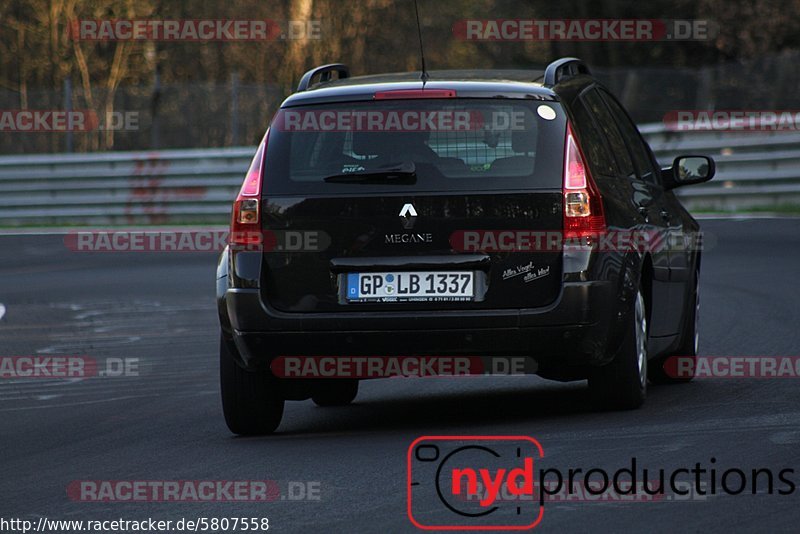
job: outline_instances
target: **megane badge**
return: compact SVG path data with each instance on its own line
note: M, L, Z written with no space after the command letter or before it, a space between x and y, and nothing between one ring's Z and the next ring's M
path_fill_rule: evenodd
M399 214L402 220L403 228L408 230L413 228L415 220L417 213L413 205L407 202L402 208Z

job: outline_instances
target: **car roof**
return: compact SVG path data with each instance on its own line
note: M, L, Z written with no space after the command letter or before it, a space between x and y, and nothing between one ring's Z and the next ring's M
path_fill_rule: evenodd
M464 70L428 71L429 79L423 83L420 79L420 72L394 73L345 78L317 84L307 90L295 93L286 99L280 107L286 107L331 102L366 101L373 100L375 92L397 90L454 89L458 97L467 98L515 98L545 100L558 100L556 92L536 80L542 78L542 70L508 70Z

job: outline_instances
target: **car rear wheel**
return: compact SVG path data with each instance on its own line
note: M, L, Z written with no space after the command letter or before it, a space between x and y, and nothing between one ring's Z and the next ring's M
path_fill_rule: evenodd
M324 383L322 388L313 395L312 399L315 404L322 407L337 406L342 406L350 404L356 397L358 393L359 384L358 380L337 380Z
M689 383L695 376L696 360L699 353L699 317L700 297L699 272L696 271L693 288L693 303L687 311L682 332L682 345L672 354L654 361L649 372L651 381L657 384ZM665 369L665 364L669 358L681 358L681 365L670 365L671 369L681 369L681 376L675 376L675 371L670 375Z
M648 356L647 347L647 316L644 299L640 289L636 295L632 312L629 316L623 341L611 363L596 369L589 379L589 386L591 394L602 406L613 409L635 409L642 405L646 397Z
M234 359L232 343L221 337L220 344L220 382L223 412L227 425L231 432L241 435L263 435L273 433L281 423L284 407L284 399L278 395L271 381L274 380L268 373L247 371L241 368Z

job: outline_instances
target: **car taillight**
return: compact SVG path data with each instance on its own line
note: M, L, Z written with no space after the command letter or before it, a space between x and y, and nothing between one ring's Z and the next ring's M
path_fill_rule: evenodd
M596 236L606 231L606 225L601 196L586 166L585 161L574 137L571 127L568 122L566 136L563 189L564 201L564 240Z
M229 241L231 245L247 246L260 245L262 241L262 235L260 225L260 200L263 178L263 161L265 156L269 131L267 131L252 161L242 186L233 206L233 210Z

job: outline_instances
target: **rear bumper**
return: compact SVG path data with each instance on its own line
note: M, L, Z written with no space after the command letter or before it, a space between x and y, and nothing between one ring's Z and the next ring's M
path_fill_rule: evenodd
M234 339L245 368L266 369L274 357L290 355L361 356L440 356L451 355L474 356L529 356L535 359L542 374L569 375L570 368L580 374L580 367L603 364L607 359L609 342L613 339L614 321L619 307L616 289L610 281L565 282L560 296L552 305L543 308L504 310L365 313L358 312L324 313L284 313L264 306L258 289L228 289L225 294L225 307Z

